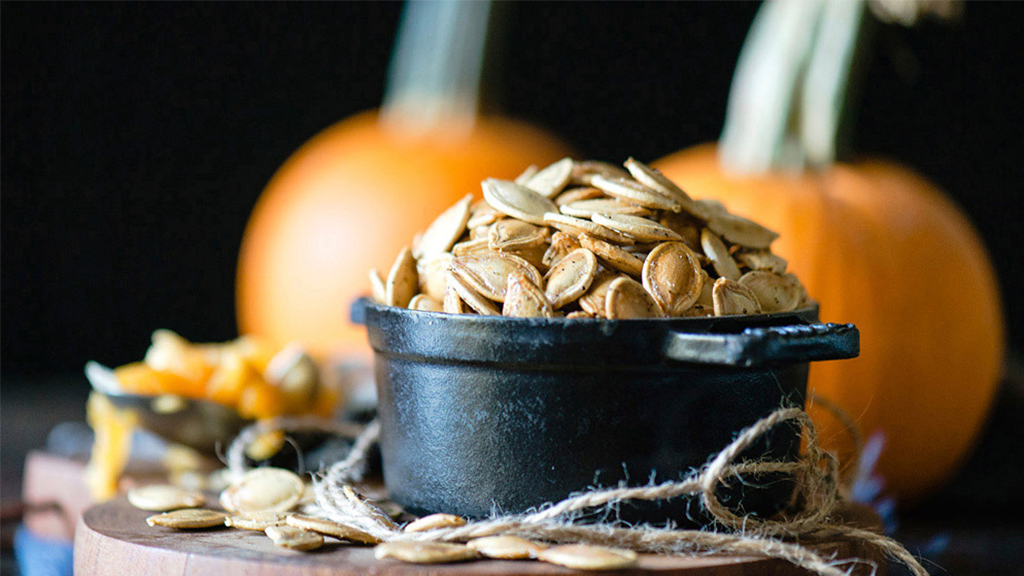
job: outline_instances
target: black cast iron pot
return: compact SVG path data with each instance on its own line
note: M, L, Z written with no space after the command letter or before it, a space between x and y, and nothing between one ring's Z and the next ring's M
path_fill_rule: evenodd
M495 512L515 513L555 501L591 486L635 485L680 478L726 446L736 433L783 405L803 405L810 361L856 357L860 338L854 325L818 324L817 307L786 313L728 317L643 320L594 320L532 319L444 314L381 306L362 298L353 307L353 320L365 324L375 356L384 479L391 498L414 513L445 512L480 518ZM792 483L779 476L725 489L719 496L739 512L772 515L792 492ZM705 521L685 498L677 502L632 504L619 512L625 521ZM799 432L782 425L746 451L743 457L794 458L799 447Z

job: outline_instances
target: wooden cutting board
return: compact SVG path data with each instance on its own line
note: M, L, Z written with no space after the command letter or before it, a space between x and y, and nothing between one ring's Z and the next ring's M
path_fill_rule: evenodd
M294 552L275 547L263 533L224 528L196 531L182 531L145 525L145 518L152 513L134 508L123 497L89 508L80 519L75 536L74 559L75 576L168 576L244 574L248 576L352 576L368 574L383 576L434 576L445 574L468 576L501 576L579 574L583 573L539 562L523 561L479 561L460 564L416 565L374 558L372 548L347 545L329 538L323 549L310 553ZM783 561L750 557L710 556L697 558L643 555L637 568L616 573L633 575L684 576L778 576L807 574ZM847 544L825 545L822 551L834 551L842 558L853 556L865 557L864 551ZM871 522L872 514L864 509L856 509L851 515ZM859 573L869 574L871 568L865 565ZM884 563L880 563L879 575L884 573Z

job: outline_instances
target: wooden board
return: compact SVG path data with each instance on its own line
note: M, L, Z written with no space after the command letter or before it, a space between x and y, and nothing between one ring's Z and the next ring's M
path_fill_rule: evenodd
M382 576L433 576L444 574L467 576L501 576L579 574L580 572L538 562L520 561L481 561L459 564L431 565L411 565L392 560L377 561L373 556L372 548L352 546L330 539L321 550L310 553L294 552L275 547L263 533L224 528L196 531L182 531L146 525L144 520L151 513L133 508L123 497L88 509L80 520L76 532L74 558L76 576L164 576L244 574L248 576L351 576L367 574ZM785 562L761 558L712 556L697 558L643 555L638 567L619 574L671 576L774 576L807 574ZM856 555L856 550L846 544L828 546L842 557Z

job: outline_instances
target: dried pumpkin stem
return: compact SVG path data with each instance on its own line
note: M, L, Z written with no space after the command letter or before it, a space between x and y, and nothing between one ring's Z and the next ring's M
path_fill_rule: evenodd
M490 1L428 1L408 1L403 15L388 76L388 82L381 115L386 124L399 127L402 132L424 133L443 125L447 133L466 131L472 128L480 103L480 88L489 23L493 11Z

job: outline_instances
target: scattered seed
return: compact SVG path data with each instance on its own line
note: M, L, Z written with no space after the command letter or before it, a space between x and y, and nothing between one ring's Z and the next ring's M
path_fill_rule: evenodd
M261 467L249 471L237 482L221 493L220 502L223 507L233 513L246 515L258 512L284 512L290 510L302 497L304 490L303 482L300 477L288 470L269 467Z
M227 514L207 509L198 509L192 508L173 511L147 517L146 521L149 526L161 526L178 529L201 529L224 525Z
M265 529L266 535L278 546L294 550L307 551L316 549L321 547L324 543L323 538L320 534L286 525L281 526L270 526Z
M325 519L305 515L294 514L287 516L286 524L295 528L333 537L342 540L371 545L378 544L380 539L355 527Z
M537 558L542 561L579 570L618 570L635 566L637 562L637 555L633 551L577 544L552 547L538 553Z
M404 527L404 532L423 532L436 529L462 526L466 524L466 519L457 515L438 513L422 517L410 523Z
M164 512L181 509L204 506L205 498L201 492L196 490L188 490L172 485L161 484L144 486L132 489L127 494L128 501L135 507L143 510Z
M225 525L239 529L255 531L263 531L267 528L273 526L281 526L286 524L287 514L278 512L258 512L249 514L237 516L229 516L225 521Z
M377 559L393 558L404 562L420 564L431 564L456 562L470 560L478 557L478 552L464 545L460 544L425 542L407 542L399 541L380 544L375 547L374 554Z
M535 558L542 550L546 549L547 545L512 536L494 536L479 538L468 541L466 545L486 557L496 559L513 560Z

